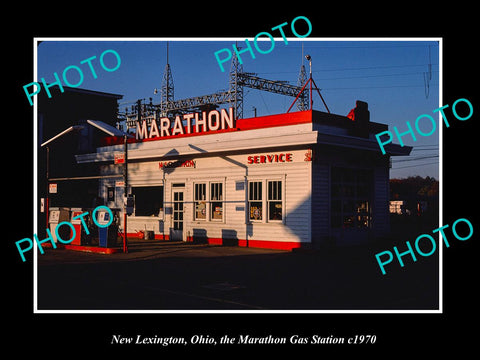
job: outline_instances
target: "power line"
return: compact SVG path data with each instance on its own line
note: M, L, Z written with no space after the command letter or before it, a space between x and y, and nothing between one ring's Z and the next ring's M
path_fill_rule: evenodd
M423 145L419 145L414 147L414 149L417 149L425 147L438 147L438 144L427 144Z
M424 87L423 83L422 85L400 85L380 86L374 86L354 87L348 87L328 88L322 87L321 90L343 90L364 89L376 89L397 88L409 88ZM439 85L437 84L431 84L434 85Z
M438 146L437 148L431 148L419 149L413 148L412 151L414 150L421 151L437 151L439 150Z
M400 160L393 159L392 162L393 163L405 162L422 160L427 159L433 158L437 158L440 156L438 155L428 155L424 156L421 156L411 157L407 159L398 159Z
M406 168L422 166L438 164L438 162L428 162L430 163L425 163L414 165L409 165L400 167L396 167L391 169L393 172L393 170L397 170Z
M379 49L390 48L395 48L416 47L420 47L424 48L426 45L424 44L401 44L383 45L385 44L377 45L362 45L349 45L345 46L339 45L329 46L323 45L329 42L321 41L315 43L311 42L307 43L309 48L313 48L336 49L345 49L352 48L356 49L371 48ZM290 49L294 48L298 49L301 47L293 45ZM380 43L377 41L373 41L377 44ZM358 44L360 42L354 41Z
M383 65L364 67L341 68L322 69L313 71L314 75L316 73L322 72L343 71L351 71L360 70L379 69L397 68L414 67L422 67L430 65L439 65L437 64L432 64L427 63L423 64L417 64L399 65L395 65L381 66ZM286 71L280 72L276 71L278 72L257 72L257 74L278 74L297 73L294 71Z
M318 78L319 81L330 80L337 80L350 79L371 78L382 77L399 76L416 75L423 74L423 72L413 72L411 73L402 73L388 74L368 75L351 76L347 77L343 77L325 78Z

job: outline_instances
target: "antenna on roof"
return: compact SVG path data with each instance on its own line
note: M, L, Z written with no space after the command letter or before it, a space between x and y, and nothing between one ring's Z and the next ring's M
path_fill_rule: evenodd
M300 71L297 82L297 86L301 87L306 83L307 79L307 77L305 67L303 63L304 55L304 45L302 41L302 53ZM300 98L298 104L297 103L297 108L299 111L303 111L308 109L308 93L304 92Z
M302 41L302 49L301 64L303 65L304 50L304 44Z
M323 98L320 92L320 90L313 79L312 74L312 64L311 57L309 54L305 55L305 59L309 61L309 78L305 83L293 102L287 112L288 113L295 103L300 96L301 96L305 89L306 85L310 83L310 105L309 109L312 110L313 103L312 94L313 84L315 87L315 89L319 95L328 113L330 113L330 111Z
M428 49L429 61L428 68L428 72L424 72L423 75L424 75L424 79L425 95L426 99L428 99L429 93L430 80L432 79L432 72L431 67L432 69L431 58L431 48L429 44Z

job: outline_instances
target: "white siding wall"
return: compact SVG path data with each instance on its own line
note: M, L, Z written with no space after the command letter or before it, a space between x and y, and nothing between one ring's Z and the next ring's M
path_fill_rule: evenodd
M311 234L311 162L304 162L302 163L294 163L281 166L273 165L263 167L249 169L249 179L253 180L258 179L275 180L280 179L284 180L285 207L284 212L284 223L254 223L248 227L251 233L248 239L255 240L264 240L273 239L277 241L290 241L311 242ZM305 151L301 151L298 156L303 156Z
M203 230L209 239L235 238L239 240L249 240L287 242L311 242L311 162L304 160L306 150L283 150L281 151L187 159L195 161L195 167L181 167L166 169L159 168L159 161L129 163L129 187L148 186L160 186L164 184L164 211L157 217L143 217L129 216L128 221L128 233L140 230L154 230L156 235L169 235L169 229L172 225L172 217L170 209L172 208L172 183L185 183L184 194L184 220L185 238ZM247 197L249 180L265 180L264 186L266 194L266 180L281 180L283 185L283 222L249 223L248 218L248 208ZM214 221L194 220L194 183L206 183L208 188L211 182L223 182L223 221ZM292 153L293 162L256 164L248 164L248 155ZM117 203L108 205L122 208L123 187L116 188ZM122 177L100 181L100 191L106 190L107 185L111 186ZM120 168L112 165L103 166L102 174L110 174Z

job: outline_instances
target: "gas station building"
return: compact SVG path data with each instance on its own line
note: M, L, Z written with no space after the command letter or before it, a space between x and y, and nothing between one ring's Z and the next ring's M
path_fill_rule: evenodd
M409 155L411 147L390 144L386 146L387 154L382 155L375 137L377 133L387 130L387 125L371 121L367 103L359 101L348 117L312 110L234 120L232 108L180 115L173 119L166 118L140 119L136 125L136 137L127 140L127 159L123 158L125 152L123 136L105 136L95 151L75 153L77 166L86 166L96 170L97 203L118 210L119 228L123 228L123 211L125 194L134 200L127 223L127 236L135 236L141 231L153 239L291 250L295 248L305 248L366 243L389 233L389 165L391 156ZM128 161L127 184L125 188L124 171Z

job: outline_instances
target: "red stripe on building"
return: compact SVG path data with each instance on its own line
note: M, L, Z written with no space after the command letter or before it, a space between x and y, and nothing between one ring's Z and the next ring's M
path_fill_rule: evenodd
M312 123L312 112L311 110L297 112L272 115L250 118L236 120L235 128L202 132L193 132L189 134L181 134L170 136L148 138L140 140L134 139L127 139L128 143L132 143L141 142L162 140L182 138L196 136L201 136L224 133L239 131L255 130L258 129L294 125L308 123ZM123 137L112 136L108 136L101 139L101 146L110 146L123 144Z
M281 250L290 250L302 247L304 244L300 242L277 241L261 240L252 240L238 239L238 247L244 247L259 248ZM232 240L217 238L208 238L207 241L209 245L224 245L225 241L232 242Z
M236 121L236 128L241 131L284 126L295 125L312 122L312 111L303 111L291 113L271 115L268 116L240 119Z

